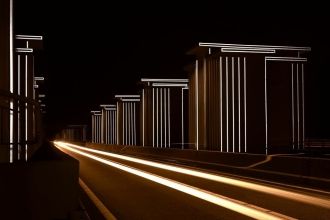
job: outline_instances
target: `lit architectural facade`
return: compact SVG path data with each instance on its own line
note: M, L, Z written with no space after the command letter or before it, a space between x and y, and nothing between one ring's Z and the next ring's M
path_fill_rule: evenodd
M103 144L113 144L111 145L117 144L117 110L116 105L100 105L101 109L102 108L101 112L102 116L101 121L101 139Z
M101 127L102 117L101 111L91 111L92 121L92 143L101 143L101 135L102 131Z
M200 43L198 47L188 53L196 56L196 61L190 70L189 109L189 136L190 142L195 143L195 149L216 150L224 152L258 153L282 152L292 150L298 150L304 147L305 130L304 125L304 81L305 75L308 70L308 53L312 48L303 47L230 44Z
M140 113L140 95L116 95L115 97L117 101L117 144L122 145L140 145L140 117L139 119Z
M187 107L188 85L188 79L141 79L142 89L141 117L142 125L141 131L142 146L148 146L164 148L171 148L169 147L182 148L187 147L187 125Z

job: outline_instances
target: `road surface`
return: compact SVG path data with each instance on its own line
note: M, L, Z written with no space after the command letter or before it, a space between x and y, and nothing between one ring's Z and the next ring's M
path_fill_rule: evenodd
M330 192L299 188L292 186L266 183L241 177L235 177L196 168L166 163L152 161L147 159L142 160L133 157L99 151L61 142L54 142L56 147L80 161L80 181L92 192L99 203L117 219L252 219L330 219Z

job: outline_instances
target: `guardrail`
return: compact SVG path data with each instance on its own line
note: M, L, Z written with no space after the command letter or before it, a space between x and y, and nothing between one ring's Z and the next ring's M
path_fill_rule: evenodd
M27 161L41 145L42 141L41 116L40 106L38 102L32 99L0 90L0 162L4 162Z

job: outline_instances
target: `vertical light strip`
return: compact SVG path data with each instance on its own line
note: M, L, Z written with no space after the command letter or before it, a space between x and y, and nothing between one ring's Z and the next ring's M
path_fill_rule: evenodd
M10 22L9 27L9 39L10 49L9 47L10 53L10 57L9 59L10 65L9 69L10 73L10 93L13 93L14 91L14 61L13 63L14 55L14 48L13 41L14 35L13 30L14 26L13 15L14 10L13 9L13 0L10 0L10 10L9 15L10 13L9 24ZM9 117L10 125L10 141L10 153L9 158L11 164L13 161L13 152L14 132L14 125L13 104L13 100L10 100L10 113Z
M246 57L244 57L244 65L243 67L244 77L243 81L244 79L244 142L245 152L247 152L247 123L246 114L247 116L246 111Z
M131 134L132 136L131 127L132 127L131 124L131 116L132 118L131 109L131 102L127 102L127 110L128 108L127 115L128 131L127 129L128 142L127 140L128 145L131 145Z
M114 124L115 117L114 113L113 115L114 111L109 111L109 119L108 123L109 127L109 133L111 133L112 137L112 138L110 141L108 138L108 144L115 144L115 141Z
M237 69L238 73L238 143L239 153L241 153L241 102L240 95L241 97L240 89L241 85L240 80L241 71L240 73L240 57L238 57L238 71Z
M97 143L97 116L94 116L95 124L95 143Z
M129 126L129 106L127 102L125 102L126 115L125 116L126 125L125 132L126 130L125 143L126 141L125 145L129 145L129 128L128 130Z
M232 152L235 152L235 76L234 72L235 73L234 69L235 61L234 57L232 57L232 118L233 122L232 127L233 125L232 130L233 134L232 135L233 141Z
M267 100L267 68L266 70L267 65L267 61L265 58L264 65L265 72L264 79L264 91L265 107L265 148L266 156L268 153L268 117Z
M97 116L95 116L95 120L96 124L95 123L96 133L96 143L98 143L98 120Z
M291 66L292 84L291 82L292 86L291 84L292 90L292 146L293 150L295 147L295 122L294 117L295 119L294 114L294 104L295 106L294 99L294 72L293 74L294 70L294 65L292 62Z
M126 119L127 125L126 129L128 130L126 130L127 136L126 145L130 145L130 103L128 102L126 102Z
M300 100L299 87L299 65L297 62L296 66L297 70L296 68L297 80L297 126L298 124L297 129L297 136L298 140L297 145L297 149L301 148L300 147L300 105L299 98Z
M114 113L114 111L110 110L112 111L109 111L109 134L110 132L112 137L111 140L108 140L109 143L107 144L111 144L111 145L115 143L114 139L115 141L114 125L114 119L115 121L114 116L115 118Z
M170 127L171 123L170 116L171 111L170 104L170 88L168 88L168 146L171 147L171 137L170 133L171 135L170 131L171 133Z
M163 88L160 88L160 147L164 146L163 145L162 132L163 134L163 108L162 110L163 106L163 100L162 95L163 97L163 91L162 93Z
M102 141L101 137L102 138L102 136L101 136L102 134L102 130L100 129L102 129L101 125L102 127L101 120L101 115L98 116L99 124L99 143L103 142Z
M302 93L302 139L303 137L302 144L302 148L304 148L305 138L305 105L304 101L305 97L304 90L304 65L302 62L301 71L301 75L302 73L301 77Z
M142 90L142 146L145 146L145 102L144 91L144 87Z
M207 127L206 118L207 105L206 98L207 88L206 90L207 85L206 78L207 71L206 67L207 63L206 58L204 58L203 63L203 95L203 102L201 103L205 104L203 106L203 126L204 129L203 134L203 140L204 150L206 147L207 142L206 137L206 132Z
M27 147L28 135L28 106L26 102L25 105L25 160L27 160L27 151L28 145ZM27 99L28 95L28 57L29 56L25 55L25 96Z
M159 144L158 138L159 132L159 128L158 128L159 126L158 121L159 123L158 118L159 112L158 103L159 105L158 100L158 92L159 88L156 88L156 144L157 142L156 146L158 147L159 146L158 142Z
M103 119L104 115L104 109L102 112L101 118L100 116L101 124L100 122L101 126L101 142L103 145L104 139L103 141L104 135L104 117Z
M222 87L223 78L222 73L223 75L222 68L222 58L220 55L220 62L219 60L220 64L219 66L220 72L220 83L219 81L220 87L220 144L221 152L223 152L223 108L222 110L223 106L222 104L223 98L222 94L223 86Z
M117 101L116 105L117 104L116 112L117 110L116 115L116 122L117 130L116 128L117 141L117 145L121 144L120 143L120 139L119 134L120 134L119 129L119 116L120 118L119 113L119 104Z
M96 142L94 140L94 129L95 131L94 124L94 117L92 114L92 143Z
M228 111L228 107L229 109L228 104L228 57L226 57L226 152L228 152L228 147L229 143L228 138L229 140L229 132L228 134L229 128L229 120L228 115L229 117Z
M134 138L133 143L134 145L138 144L136 142L136 136L137 134L136 129L137 131L136 126L136 104L134 101L133 106L133 136Z
M118 121L117 116L118 118L117 114L118 116L118 107L114 112L114 126L113 124L115 136L114 144L117 143L118 143L118 129L116 129L118 125Z
M102 116L102 121L104 124L104 134L103 138L104 140L104 144L107 144L108 130L108 125L107 127L108 122L107 121L107 117L108 111L104 109L105 110L103 110L105 114L104 115L104 119L103 117L103 113Z
M17 112L18 110L17 117L17 130L18 152L18 160L21 160L21 140L22 142L20 130L21 125L21 103L22 102L18 101L18 107ZM21 93L21 64L20 66L21 62L20 56L18 53L18 58L17 62L18 66L18 71L17 75L18 79L17 88L17 92L20 97Z
M129 130L130 126L129 127L130 119L129 121L130 117L129 119L130 116L130 110L129 106L130 107L128 102L125 102L126 108L126 119L125 117L126 123L126 145L130 145L130 138L129 140L130 128Z
M115 116L114 113L113 115L114 111L109 111L109 117L108 121L109 119L108 123L109 127L108 126L109 132L109 134L110 132L112 137L110 141L108 138L108 144L115 144L115 140L114 125Z
M155 122L154 118L155 114L154 109L155 100L154 102L154 88L152 88L152 115L153 113L152 118L152 125L153 141L153 147L155 147L155 130L154 123L155 125L154 120Z
M94 142L97 143L97 119L95 115L93 115L94 123Z
M122 145L125 145L125 119L124 121L125 117L125 103L123 102L121 103L122 107Z
M110 133L108 120L109 116L108 118L109 111L105 110L104 109L105 113L105 134L104 138L105 140L105 144L108 144L108 139L112 138L111 134Z
M107 111L107 137L108 137L107 140L107 144L112 144L114 143L113 122L114 118L113 117L113 111ZM111 135L111 140L108 136Z
M110 113L109 114L111 115L110 119L111 117L111 121L109 121L109 125L111 129L112 139L110 143L110 144L114 144L116 143L115 141L116 137L115 130L115 116L116 118L115 111L113 110L108 112Z
M167 88L164 88L164 146L166 149L167 145Z
M182 118L181 125L181 133L182 137L181 140L182 149L184 149L184 110L183 95L183 88L181 88L181 120Z
M100 117L98 114L97 118L97 122L98 124L97 123L98 135L98 143L100 143Z
M131 145L134 145L134 119L133 106L133 102L131 102L130 105L130 114L131 128L130 132L131 130Z
M196 85L196 93L195 91L196 95L195 95L196 97L196 150L199 150L199 112L198 105L199 107L198 100L199 102L198 97L198 61L196 58L195 69L195 75L196 81L195 79Z

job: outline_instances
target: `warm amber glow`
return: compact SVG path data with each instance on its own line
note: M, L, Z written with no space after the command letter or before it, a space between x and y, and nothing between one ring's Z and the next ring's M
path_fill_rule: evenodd
M214 204L228 209L241 214L247 216L257 219L265 219L269 220L276 219L291 219L290 217L286 216L253 206L250 207L249 204L244 203L236 200L230 199L226 197L195 187L176 181L153 174L140 170L118 163L107 160L85 152L81 151L69 146L71 146L71 144L60 142L54 142L55 146L68 150L87 157L116 168L152 181L177 190L201 199L210 202Z
M253 190L280 197L305 203L330 209L330 200L320 198L313 196L300 193L272 187L260 184L240 180L223 176L218 175L209 173L171 165L164 164L160 163L132 157L101 151L75 145L67 143L64 143L68 146L87 151L116 158L137 163L171 171L189 175L210 180L227 184L251 190ZM61 143L60 141L55 143Z

